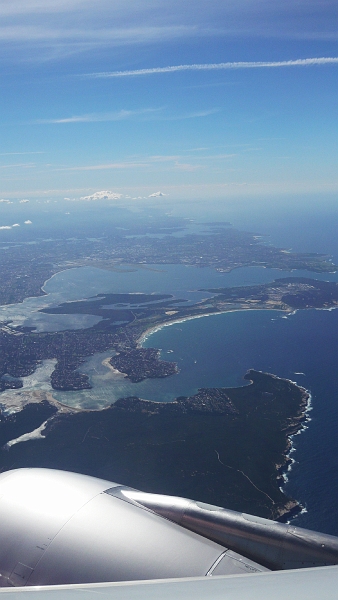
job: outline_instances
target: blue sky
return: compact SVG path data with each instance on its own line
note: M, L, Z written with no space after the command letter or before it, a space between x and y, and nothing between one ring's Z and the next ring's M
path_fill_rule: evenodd
M335 0L0 0L1 109L0 114L0 199L63 198L91 198L96 191L109 190L111 199L146 198L159 191L172 199L215 198L293 194L335 194L338 190L337 148L338 34L338 4Z

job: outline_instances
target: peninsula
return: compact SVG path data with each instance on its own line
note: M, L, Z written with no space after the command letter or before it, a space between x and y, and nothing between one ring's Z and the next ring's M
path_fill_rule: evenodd
M170 403L152 402L133 397L119 400L109 408L99 411L55 412L55 407L46 402L27 406L14 415L3 415L0 424L0 436L4 445L0 449L0 462L2 469L37 466L72 470L104 478L150 492L179 495L274 519L299 509L298 503L281 492L282 472L287 466L290 447L290 436L300 430L304 423L308 394L304 389L289 381L272 375L251 370L244 377L248 384L243 387L202 389L194 396L178 398ZM12 439L36 428L40 431L38 438L19 443Z

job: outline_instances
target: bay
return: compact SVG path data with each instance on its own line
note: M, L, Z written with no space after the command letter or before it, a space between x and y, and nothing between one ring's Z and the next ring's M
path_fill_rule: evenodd
M162 357L177 361L182 371L176 376L175 386L184 396L195 393L198 387L235 387L245 384L242 377L249 368L265 371L291 380L309 390L312 396L311 419L301 434L293 437L294 451L291 456L295 459L284 490L302 503L306 510L294 520L295 524L333 534L338 536L338 525L336 517L336 505L338 497L338 438L337 434L338 412L338 350L337 346L338 326L338 311L308 310L297 312L287 317L276 311L244 311L229 313L188 321L164 328L148 337L144 345L162 348Z

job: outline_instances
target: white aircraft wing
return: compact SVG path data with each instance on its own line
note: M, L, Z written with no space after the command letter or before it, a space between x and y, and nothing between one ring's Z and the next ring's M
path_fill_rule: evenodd
M196 578L131 582L105 583L81 585L32 587L4 589L0 591L1 600L48 600L223 600L338 600L338 566L263 573L247 575L225 576L210 578Z
M33 600L76 600L94 598L98 600L210 600L271 600L326 600L338 598L338 538L257 517L186 499L142 492L111 482L73 473L46 469L20 469L0 474L0 600L12 599Z

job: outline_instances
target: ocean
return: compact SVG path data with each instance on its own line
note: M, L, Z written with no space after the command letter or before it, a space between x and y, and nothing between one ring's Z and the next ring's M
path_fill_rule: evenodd
M338 352L337 347L338 325L338 311L307 310L297 312L287 317L277 311L244 311L223 314L189 321L161 329L147 338L145 345L162 348L162 357L177 361L181 371L176 377L175 385L184 396L195 393L198 387L235 387L244 385L243 376L249 368L268 372L294 381L312 392L310 418L301 434L293 437L292 468L287 475L288 480L283 490L299 501L306 510L294 520L294 524L338 535L337 503L338 497L338 438L337 434L338 416Z

